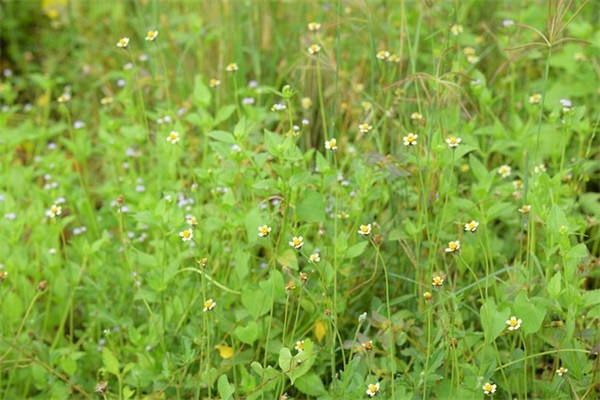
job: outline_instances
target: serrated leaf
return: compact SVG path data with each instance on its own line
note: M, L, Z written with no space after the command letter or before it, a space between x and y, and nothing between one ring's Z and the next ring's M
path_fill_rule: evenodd
M236 105L225 105L225 106L220 107L215 116L215 121L214 119L215 126L229 119L236 109Z

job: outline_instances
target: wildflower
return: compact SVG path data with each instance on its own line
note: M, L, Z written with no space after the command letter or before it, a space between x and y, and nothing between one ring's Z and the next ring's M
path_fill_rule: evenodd
M282 111L286 109L288 107L284 104L277 103L279 104L274 104L271 109L271 111Z
M108 381L101 381L97 383L94 390L96 394L103 395L107 392L108 388Z
M468 57L467 55L467 60L470 64L474 64L478 62L481 59L477 56L473 55L469 55Z
M423 119L423 115L421 113L417 112L413 112L410 117L412 121L418 121Z
M460 251L460 241L456 240L458 241L451 241L448 243L448 247L444 250L448 253L459 253Z
M201 258L197 260L197 262L200 266L205 267L206 267L208 259L205 257L203 258Z
M321 24L317 22L310 22L308 25L308 29L311 31L317 31L321 28Z
M212 299L209 299L205 301L204 304L203 312L206 312L211 310L216 306L216 302Z
M461 142L461 138L457 138L457 137L452 136L448 138L447 137L446 142L450 148L456 148L459 144Z
M148 31L146 36L145 39L147 41L153 41L157 38L158 34L158 31L156 30L152 31Z
M309 46L307 50L312 55L317 54L321 49L321 47L317 44L313 44Z
M547 169L544 163L537 165L534 167L534 171L535 173L546 172L547 170Z
M5 279L8 274L6 271L0 271L0 283L4 282Z
M436 288L437 288L441 287L444 281L445 280L441 277L436 275L432 279L432 285Z
M69 101L70 101L71 97L70 93L66 92L62 94L56 100L60 103L65 103Z
M509 320L505 321L508 326L508 330L511 331L515 331L519 329L521 325L522 321L521 319L518 319L514 316L512 316Z
M540 103L540 102L542 98L541 94L537 93L533 93L529 98L529 103L532 104L536 104Z
M518 190L523 188L523 181L519 179L512 181L512 183L514 188Z
M511 172L511 167L507 165L501 165L503 166L499 167L498 172L503 178L510 176Z
M62 211L62 207L55 204L53 204L50 209L46 211L46 215L51 218L55 218L57 216L61 215Z
M325 147L327 150L336 151L338 147L337 146L337 140L334 138L331 139L326 141L325 143Z
M381 50L377 53L376 57L381 60L384 60L390 57L390 52L385 50Z
M488 382L487 382L483 385L482 389L483 389L485 394L487 395L491 395L494 394L497 388L497 386L496 384L492 384Z
M312 106L313 103L311 99L307 97L303 97L305 98L302 98L301 103L302 107L307 110L308 109Z
M77 130L85 127L85 123L82 121L78 121L80 120L76 121L75 121L73 125L73 128Z
M296 250L300 250L303 246L304 245L303 238L302 236L296 237L295 236L291 239L293 240L289 242L289 245L295 248Z
M388 62L393 63L399 63L401 60L399 56L395 54L391 54L388 58Z
M373 384L368 384L367 387L366 394L372 397L378 394L380 389L380 385L378 381L377 383Z
M433 297L431 293L430 292L426 292L423 294L424 300L428 302L432 301L432 297Z
M270 233L272 228L266 225L262 225L264 226L259 226L258 229L259 233L257 234L261 237L267 237Z
M108 105L112 103L113 102L113 98L111 97L105 97L100 100L101 105Z
M361 323L362 323L367 320L368 316L367 312L363 312L365 313L360 314L358 318L358 322Z
M413 146L417 144L417 141L418 135L416 135L412 133L408 133L408 135L404 137L403 136L404 145L407 146L411 145Z
M226 66L226 71L231 73L236 72L239 68L237 64L235 63L231 63Z
M317 251L309 256L309 261L313 263L318 263L320 260L320 255Z
M372 108L372 103L367 101L363 101L362 103L361 101L361 107L362 107L364 111L370 111Z
M188 215L186 219L186 223L191 226L196 226L198 225L198 221L196 217L191 215Z
M360 225L358 232L358 233L362 235L367 236L371 233L372 227L371 223L366 225Z
M472 220L472 221L465 224L465 231L469 231L473 233L475 233L476 232L479 225L479 222Z
M568 372L568 369L563 367L561 367L556 371L558 375L562 377L562 376Z
M166 140L169 142L173 144L175 144L180 141L179 132L175 131L171 131L168 136Z
M463 26L459 24L455 24L451 26L450 30L453 35L456 36L463 32Z
M123 37L118 41L117 46L118 47L125 49L128 47L129 42L129 38L125 37Z
M371 131L372 130L372 126L366 123L363 123L358 126L360 133L367 133Z
M189 241L193 239L193 232L192 228L186 229L179 233L180 238L181 237L183 242Z
M45 290L46 289L48 284L47 280L42 280L38 285L37 290L41 292Z
M463 52L465 56L474 55L476 54L476 52L474 48L470 46L468 46L463 49Z
M294 291L296 287L293 281L290 282L285 286L285 290L289 292Z
M304 340L301 340L296 342L295 349L300 352L304 351Z
M580 52L576 52L574 55L575 62L576 61L581 62L586 60L586 55L584 53Z
M306 273L302 272L300 272L299 275L300 280L304 285L308 279L308 275Z
M514 21L510 19L504 19L502 23L503 26L505 27L509 27L514 25Z
M349 214L344 211L342 211L337 214L337 217L341 219L345 219L349 218Z
M529 213L531 209L531 206L529 205L523 205L518 211L525 215Z
M372 340L369 340L369 341L361 343L362 348L367 352L373 351L372 350L373 348L373 344Z
M221 81L219 79L215 78L211 78L209 81L209 87L214 88L220 85L221 83Z

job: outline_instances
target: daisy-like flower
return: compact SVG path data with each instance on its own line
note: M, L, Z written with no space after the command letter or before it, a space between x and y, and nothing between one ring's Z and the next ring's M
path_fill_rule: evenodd
M320 260L320 254L316 252L309 256L309 261L313 263L318 263Z
M5 279L8 274L6 271L0 271L0 283L4 282Z
M407 146L413 146L417 144L417 141L418 135L416 135L412 133L408 133L408 135L404 137L403 136L404 145Z
M57 98L57 101L60 103L65 103L69 101L70 101L71 97L70 93L66 92Z
M369 341L361 343L361 347L367 352L369 352L373 350L373 344L372 340L369 340Z
M310 22L308 25L309 32L310 31L317 31L321 28L321 24L317 22Z
M456 148L459 144L461 142L461 138L456 138L458 137L451 136L445 140L449 147L452 148Z
M530 205L524 205L519 209L518 210L519 212L525 215L530 213L531 207Z
M428 302L432 301L433 296L430 292L426 292L423 294L424 300Z
M534 168L534 172L537 173L543 172L547 172L547 168L545 164L541 163L543 164L536 165Z
M564 375L568 372L568 369L563 367L561 367L556 371L558 375L562 377Z
M118 41L116 45L121 48L126 49L128 46L129 42L129 38L127 37L123 37Z
M183 231L179 233L179 236L183 239L181 240L185 242L193 239L193 232L192 228L188 228L190 229L183 230Z
M370 235L372 229L372 225L370 224L366 224L368 225L360 225L358 232L360 234L366 236Z
M576 61L581 62L586 60L586 58L587 58L585 54L581 52L576 52L574 55L575 62Z
M497 388L497 385L489 382L486 382L483 386L482 388L484 392L484 394L489 395L490 395L494 394Z
M337 214L337 217L341 219L345 219L349 218L349 214L347 212L343 211L342 211Z
M412 119L410 120L417 121L422 120L423 118L422 114L418 112L413 112L410 117Z
M303 238L302 236L296 237L295 236L291 239L293 240L289 242L289 245L295 248L296 250L300 250L303 246L304 245Z
M502 165L502 166L498 168L498 173L504 178L510 176L512 170L510 166L506 165Z
M284 104L279 103L275 104L271 107L271 111L282 111L286 109L288 107Z
M367 387L366 394L372 397L378 394L380 389L380 384L381 383L377 382L374 384L368 384Z
M441 277L436 275L432 279L432 285L436 288L437 288L441 287L444 281L445 280Z
M175 144L180 141L180 137L179 132L175 131L171 131L167 137L167 141L173 144Z
M295 349L300 352L304 351L304 340L301 340L296 342Z
M472 220L472 221L465 224L465 231L469 231L473 233L475 233L476 232L479 225L479 222Z
M157 38L158 34L158 32L157 30L151 31L153 30L149 31L148 31L146 36L145 39L147 41L153 41Z
M381 60L384 60L390 57L390 52L386 50L380 50L376 55L377 58Z
M313 44L309 46L307 50L311 55L317 54L321 49L321 47L317 44Z
M196 226L198 225L198 221L196 217L192 215L188 215L186 219L186 223L191 226Z
M460 252L460 241L456 240L458 241L451 241L448 243L448 247L444 250L448 253L456 253Z
M372 130L372 126L366 123L361 123L363 124L359 124L358 128L359 128L360 133L367 133L371 131Z
M533 93L529 98L529 103L532 104L536 104L540 103L540 102L542 98L541 94L537 93Z
M108 105L114 102L112 97L105 97L100 100L101 105Z
M514 188L518 190L523 188L523 181L519 179L512 181L512 183Z
M61 215L62 211L62 207L55 204L53 204L50 208L50 209L46 211L46 215L51 218L55 218L57 216Z
M268 225L258 226L258 235L261 237L266 237L270 234L271 230L271 227L267 226Z
M503 26L505 27L509 27L514 25L514 21L510 19L504 19L502 23Z
M508 330L511 331L515 331L519 329L521 325L522 321L521 319L518 319L514 316L512 316L509 320L505 321L508 326Z
M451 26L450 30L453 35L456 36L463 32L463 26L459 24L455 24Z
M214 88L220 85L221 83L221 81L219 79L215 78L211 78L209 81L209 87Z
M205 301L204 304L203 312L206 312L211 310L215 307L217 303L212 299L209 299Z
M474 55L471 55L467 56L467 61L472 64L479 62L480 58L478 56Z
M303 284L307 282L308 278L308 275L306 273L302 272L300 272L299 275L300 280Z
M304 97L303 99L302 97L301 103L302 107L307 110L308 109L312 106L313 102L312 101L309 97Z
M476 54L476 50L472 47L470 46L468 46L463 49L463 52L465 56L474 55Z
M331 139L326 141L325 143L325 147L327 150L336 151L338 147L337 146L337 140L334 138Z
M392 54L388 57L387 61L391 63L400 63L401 60L399 56L395 54Z
M226 71L231 73L236 72L239 68L237 64L235 63L231 63L226 66Z

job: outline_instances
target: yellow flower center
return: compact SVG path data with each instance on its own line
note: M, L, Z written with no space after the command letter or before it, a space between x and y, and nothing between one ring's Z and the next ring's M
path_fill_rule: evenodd
M185 230L184 232L183 230L183 237L185 238L189 238L190 236L191 235L189 230Z
M370 392L373 393L377 392L378 390L377 391L377 386L374 384L370 384L369 387Z

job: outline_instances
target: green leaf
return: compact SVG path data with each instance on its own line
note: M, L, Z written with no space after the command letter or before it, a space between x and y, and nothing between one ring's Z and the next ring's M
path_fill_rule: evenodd
M583 303L585 307L588 307L593 305L600 304L600 289L598 289L594 290L586 291L583 295Z
M250 345L254 343L258 336L258 324L254 321L250 321L245 327L239 326L235 328L235 333L237 338L242 342Z
M255 320L269 311L271 307L272 299L271 297L266 295L265 293L254 286L247 283L243 288L241 292L241 300L244 307L250 314Z
M236 105L225 105L218 110L215 116L215 126L229 119L236 109Z
M551 279L548 284L547 288L548 292L552 297L556 299L559 295L561 291L561 286L562 274L560 273L556 273Z
M346 250L344 254L346 258L354 258L360 256L365 250L369 243L369 242L365 240L358 243L352 246Z
M275 389L283 375L274 368L269 365L265 370L260 363L256 362L252 362L251 365L252 370L262 379L263 387L265 391L269 391Z
M222 400L226 400L231 399L233 394L235 391L234 387L229 383L227 375L224 374L219 377L217 387L218 385L218 391L220 396Z
M206 135L212 138L222 142L229 143L233 144L236 143L234 136L230 133L225 131L219 130L215 130L217 131L213 131L206 133Z
M480 316L481 322L487 342L493 342L506 328L506 321L509 317L510 311L508 307L505 307L501 310L497 307L493 298L488 298L480 309Z
M478 158L471 154L469 157L469 162L471 170L479 182L484 181L488 176L488 171Z
M141 334L139 332L134 326L129 326L127 330L128 330L130 340L132 344L139 345L140 343L141 338Z
M119 362L114 352L107 347L104 347L102 353L103 363L107 370L114 375L119 376L120 374L119 366Z
M75 360L68 356L61 358L59 364L62 370L69 376L73 376L75 373L77 369L77 364Z
M294 270L298 270L299 268L298 258L297 251L290 248L284 250L281 254L277 256L276 260L281 265Z
M538 332L546 315L546 309L543 307L534 305L527 297L526 292L520 292L515 299L513 305L513 310L517 319L522 319L522 323L521 328L525 334L529 334Z
M249 274L248 262L250 258L250 254L242 249L238 247L235 253L235 261L234 270L239 279L242 280Z
M306 190L303 197L298 206L296 210L296 216L300 219L317 222L325 222L325 204L321 194L313 190Z
M309 373L305 375L300 377L295 381L294 386L301 392L305 394L310 396L315 397L327 394L327 390L324 385L322 381L318 375L314 373Z
M129 386L125 386L123 390L123 397L125 400L129 399L133 397L135 393L135 390L131 389Z
M309 371L315 359L313 356L313 342L309 339L304 339L304 350L299 352L294 356L291 355L291 350L285 347L280 350L279 357L279 365L281 369L290 379L293 385L295 380L304 375Z
M212 95L209 89L202 79L201 75L196 75L194 78L193 101L192 103L198 107L206 107L211 103L211 99Z

